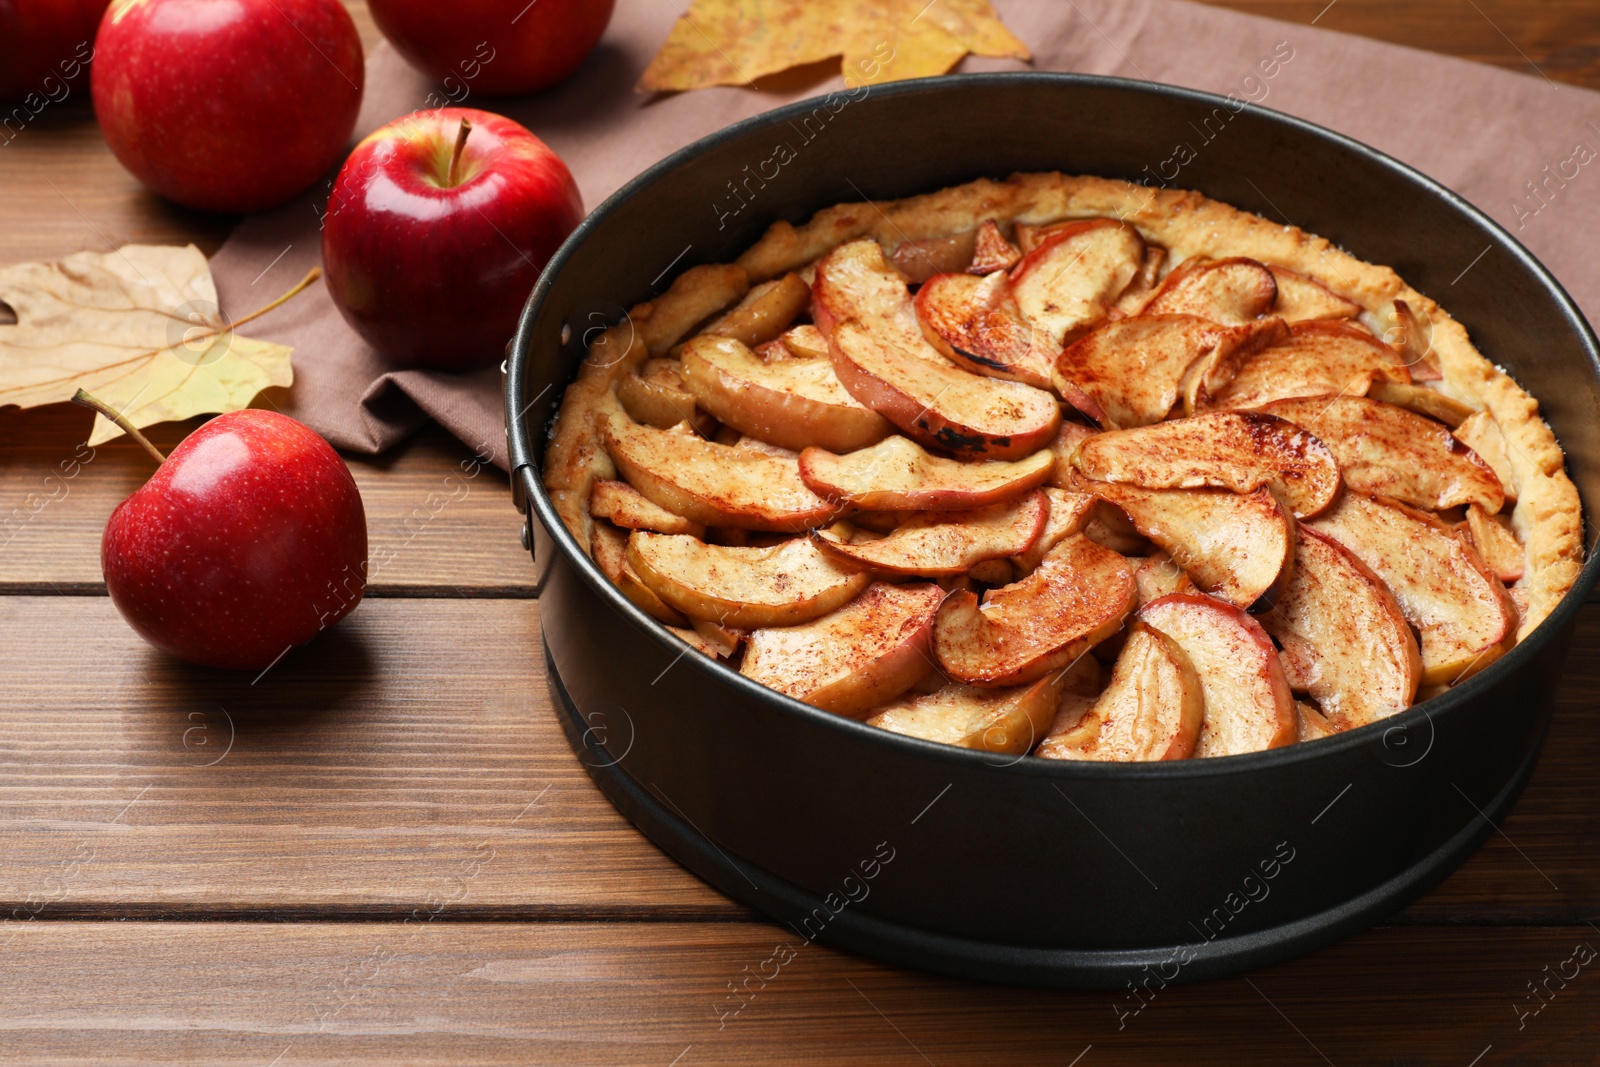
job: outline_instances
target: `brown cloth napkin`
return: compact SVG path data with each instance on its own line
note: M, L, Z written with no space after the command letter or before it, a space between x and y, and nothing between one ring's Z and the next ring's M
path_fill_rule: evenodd
M1299 25L1169 0L995 0L1003 19L1035 53L1034 69L1126 76L1229 94L1328 126L1392 154L1451 187L1504 224L1554 271L1593 322L1600 318L1600 259L1590 250L1600 217L1600 94L1437 55ZM590 209L655 160L732 122L796 99L842 87L837 77L778 92L719 87L653 100L632 88L678 15L679 5L663 0L622 0L605 38L574 78L554 90L526 99L478 99L469 95L463 104L507 114L531 128L567 160ZM284 409L351 452L380 453L433 418L475 450L506 466L499 369L464 376L389 368L344 323L321 285L261 320L252 335L292 345L296 380ZM322 185L285 209L245 221L211 261L223 307L236 316L266 303L320 261L319 213L329 188ZM434 87L384 44L371 57L357 136L424 105ZM964 71L1030 69L1017 61L967 58Z

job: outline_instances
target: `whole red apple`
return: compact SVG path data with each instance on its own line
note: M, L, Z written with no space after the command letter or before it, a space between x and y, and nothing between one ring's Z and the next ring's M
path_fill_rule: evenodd
M505 95L529 93L555 85L572 74L598 42L611 18L615 0L455 0L449 4L433 0L369 0L369 9L380 30L409 62L441 83L451 99L459 103L471 95Z
M514 331L520 310L546 262L583 217L582 201L573 178L559 156L527 129L507 118L477 110L446 108L407 116L376 131L355 147L336 179L323 225L322 248L325 280L337 306L357 332L396 365L461 370L497 362Z
M21 100L36 113L47 102L61 102L70 91L69 85L78 77L92 56L96 29L107 6L107 0L0 0L0 100Z
M110 598L130 625L152 644L181 659L207 666L260 671L351 611L363 596L367 560L367 532L363 503L348 468L324 439L300 422L276 412L248 409L220 415L200 427L179 444L144 485L114 509L103 533L102 566Z
M152 190L183 205L209 211L248 213L280 205L312 185L337 162L351 136L361 101L364 72L361 44L351 18L339 0L120 0L105 12L96 40L91 82L96 115L108 143L119 161Z

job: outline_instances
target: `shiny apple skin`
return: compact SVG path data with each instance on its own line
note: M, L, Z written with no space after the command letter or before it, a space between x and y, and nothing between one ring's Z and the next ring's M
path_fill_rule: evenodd
M407 116L376 131L357 146L336 179L323 225L323 266L329 291L350 325L391 362L399 366L461 371L501 360L522 307L546 262L583 217L582 201L573 178L562 160L535 135L510 119L478 110L448 108ZM442 184L463 117L474 125L461 156L458 186Z
M353 132L362 96L364 66L359 35L340 0L135 0L130 6L120 0L105 12L96 41L91 80L96 115L110 148L122 164L153 191L180 204L210 212L249 213L281 205L311 186L338 162Z
M102 567L110 597L127 622L151 644L181 659L205 666L259 671L349 613L363 597L367 560L367 532L363 502L346 464L325 440L300 422L276 412L248 409L221 415L200 427L179 444L144 485L113 510L102 539Z
M46 102L60 103L86 67L107 0L0 0L0 101L20 100L37 110ZM0 131L0 143L6 142L14 131Z
M551 87L574 73L602 36L613 14L614 0L470 0L369 0L369 9L379 29L411 64L441 83L452 99L462 100L460 93L495 96L525 94Z

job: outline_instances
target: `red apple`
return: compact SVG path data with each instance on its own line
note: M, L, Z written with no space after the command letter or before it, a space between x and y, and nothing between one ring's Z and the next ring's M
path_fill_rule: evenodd
M364 594L368 537L363 504L350 471L328 443L304 424L276 412L248 409L219 415L188 436L161 464L149 480L113 510L102 539L102 566L110 598L131 626L148 641L176 657L205 666L263 671L293 646L304 643L351 611Z
M0 0L0 100L20 100L36 115L47 102L61 102L70 91L70 86L92 57L96 29L107 6L107 0ZM12 123L0 128L0 136L7 140L16 134L14 113L3 117Z
M122 164L152 190L187 207L245 214L281 205L313 184L339 160L353 130L361 100L364 70L361 46L354 24L340 0L120 0L106 12L96 40L91 82L96 114L109 146Z
M504 95L529 93L555 85L572 74L598 42L611 18L615 0L452 0L369 0L369 9L379 29L408 61L441 83L451 99L459 103L471 95Z
M323 263L328 289L347 320L366 340L396 364L456 371L500 360L524 302L547 261L584 215L581 198L567 166L543 141L511 119L476 110L448 108L413 114L379 129L357 145L335 181L323 229Z

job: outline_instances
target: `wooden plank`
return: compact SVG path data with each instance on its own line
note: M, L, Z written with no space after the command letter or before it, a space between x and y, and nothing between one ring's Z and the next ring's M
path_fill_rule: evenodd
M1381 928L1309 957L1240 978L1164 989L1155 978L1139 991L1074 993L981 986L911 973L799 941L787 932L760 924L104 924L16 923L0 965L8 995L0 1021L0 1053L8 1062L102 1064L195 1062L293 1067L306 1063L703 1065L760 1063L854 1065L1140 1064L1573 1063L1592 1062L1600 991L1595 959L1600 933L1586 925L1552 928Z
M526 600L373 600L313 644L292 652L259 679L186 667L149 648L122 623L106 597L0 597L0 648L5 648L6 713L0 719L0 902L90 914L173 913L179 910L406 915L424 901L446 899L466 913L518 915L612 913L638 907L692 914L733 914L725 900L660 854L605 802L570 751L550 711L536 603ZM56 883L64 861L92 855L63 886ZM482 865L463 891L459 877L464 865Z
M570 752L549 707L536 602L522 600L372 600L315 644L293 652L258 681L183 667L148 648L122 624L105 598L0 597L0 647L6 648L8 713L0 718L0 910L38 900L65 861L85 848L95 857L45 901L48 915L203 915L403 916L479 856L495 857L449 907L454 916L534 917L640 911L728 917L733 907L660 854L609 807ZM1555 726L1534 781L1498 835L1437 891L1404 914L1406 922L1578 921L1600 913L1600 775L1600 723L1591 713L1600 677L1600 607L1587 608L1567 672Z
M371 595L529 595L533 567L519 540L521 519L512 505L507 477L442 430L432 426L382 458L345 456L362 493L368 520ZM113 507L144 482L154 464L137 446L122 438L90 450L84 445L93 414L66 404L30 410L0 409L0 593L104 593L99 556L101 533ZM150 436L165 451L176 445L200 420L151 427Z
M1314 22L1320 28L1342 31L1463 58L1590 88L1600 88L1600 9L1590 0L1475 0L1469 5L1456 0L1409 0L1405 4L1384 0L1212 0L1202 2L1303 25Z

